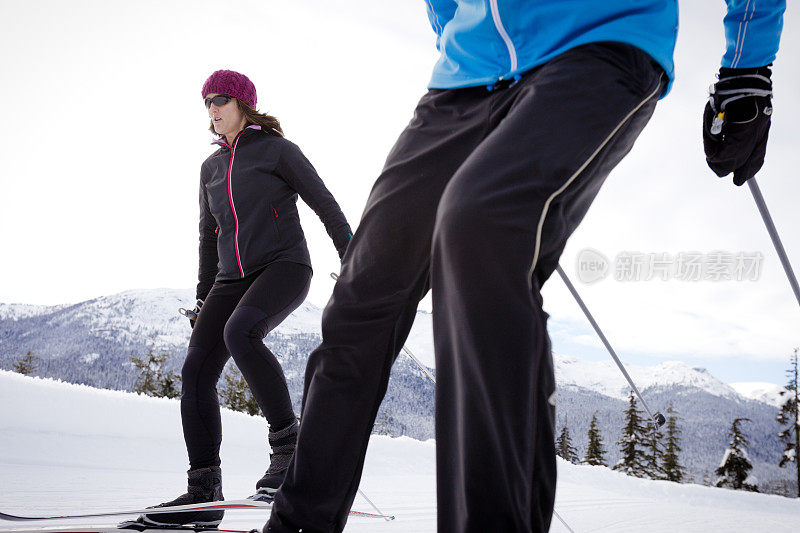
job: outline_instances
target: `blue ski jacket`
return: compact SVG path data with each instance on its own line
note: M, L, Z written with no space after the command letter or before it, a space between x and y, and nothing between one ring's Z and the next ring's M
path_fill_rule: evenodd
M453 88L493 84L516 76L548 61L574 47L592 42L611 41L628 43L645 51L664 68L671 82L674 78L673 55L678 27L678 0L426 0L429 20L437 36L437 47L441 54L428 88ZM727 0L728 11L724 21L727 48L721 66L735 68L758 67L773 63L778 48L786 0Z

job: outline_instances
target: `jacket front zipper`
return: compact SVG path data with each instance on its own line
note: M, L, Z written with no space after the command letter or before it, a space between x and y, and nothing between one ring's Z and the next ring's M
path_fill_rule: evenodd
M517 54L514 45L503 24L500 17L498 4L498 0L490 0L490 5L493 21L498 32L507 47L510 59L510 72L514 72L517 68ZM501 81L503 78L501 75Z
M239 271L242 278L246 277L245 276L241 261L238 240L239 226L238 219L233 198L232 187L232 169L235 155L235 151L241 132L235 140L231 151L227 176L227 183L229 200L235 223L234 242L234 247Z

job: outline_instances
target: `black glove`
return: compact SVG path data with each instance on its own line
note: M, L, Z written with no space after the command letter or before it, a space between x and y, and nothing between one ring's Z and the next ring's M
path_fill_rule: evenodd
M703 121L703 138L707 164L721 178L733 172L735 185L740 186L755 175L763 165L772 112L771 101L772 92L771 71L766 67L739 69L721 68L719 72L719 81L710 88L710 96L704 110Z
M345 254L350 241L352 240L352 234L348 232L347 235L347 240L342 243L341 243L339 247L337 247L337 252L341 261L343 258Z
M191 328L193 329L200 311L203 305L204 301L203 299L197 298L196 303L194 308L190 310L183 308L179 308L179 313L185 316L189 319Z

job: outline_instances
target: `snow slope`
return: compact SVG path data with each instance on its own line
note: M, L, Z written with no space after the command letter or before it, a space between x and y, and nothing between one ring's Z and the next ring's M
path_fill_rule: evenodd
M180 428L179 407L177 400L155 399L117 391L100 390L0 371L0 509L13 513L88 511L148 505L170 498L184 489L186 460ZM601 467L577 466L559 462L559 482L556 510L576 532L601 531L697 532L718 531L795 531L800 501L780 497L630 478ZM398 516L393 523L352 517L345 531L423 533L436 531L434 443L375 436L371 440L361 488L381 510ZM266 465L266 424L260 419L224 410L225 438L222 451L225 496L236 499L248 493ZM245 529L262 526L266 518L263 512L245 511L235 514L230 512L221 526ZM367 502L357 496L354 509L369 510ZM551 531L567 531L555 518ZM0 522L0 531L9 528Z

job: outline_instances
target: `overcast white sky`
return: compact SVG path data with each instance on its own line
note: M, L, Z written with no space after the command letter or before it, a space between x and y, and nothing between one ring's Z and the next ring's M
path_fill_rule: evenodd
M223 67L245 72L257 85L260 109L279 116L287 134L309 157L355 227L382 162L425 88L436 54L422 1L357 0L229 1L0 1L4 127L0 133L0 223L5 232L0 267L0 301L49 304L79 301L132 288L194 287L197 264L197 188L200 163L212 150L199 88L210 72ZM646 365L674 358L702 366L728 381L766 380L781 383L788 355L800 342L800 313L748 190L718 179L704 166L699 116L724 49L724 0L682 1L681 26L676 56L678 80L629 156L612 175L562 257L562 265L577 283L576 262L582 250L592 248L612 260L620 253L740 252L764 255L759 281L615 281L613 275L592 285L576 284L622 358ZM800 89L800 14L790 6L774 71L775 109L767 162L758 179L795 269L800 270L800 178L796 163L800 139L795 110ZM554 344L557 351L592 359L608 357L558 278L544 290ZM339 268L335 250L313 212L300 210L316 271L309 300L322 307L333 285L327 274Z

